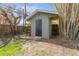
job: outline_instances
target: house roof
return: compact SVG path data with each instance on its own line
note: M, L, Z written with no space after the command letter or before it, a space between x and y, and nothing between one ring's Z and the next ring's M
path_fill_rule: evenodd
M46 11L47 10L35 10L32 14L27 17L26 20L28 20L34 16L36 14L40 12L41 13L51 14L54 15L58 15L58 13Z

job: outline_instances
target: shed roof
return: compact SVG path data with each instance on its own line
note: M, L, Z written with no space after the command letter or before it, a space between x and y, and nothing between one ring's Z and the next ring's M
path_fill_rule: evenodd
M58 13L46 11L47 10L35 10L32 14L27 17L26 20L28 20L34 16L35 14L39 13L43 13L55 15L58 15Z

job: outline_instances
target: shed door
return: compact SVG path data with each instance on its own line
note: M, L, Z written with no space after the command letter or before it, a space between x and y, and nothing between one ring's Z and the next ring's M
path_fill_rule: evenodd
M36 20L36 36L42 36L42 20L40 19L38 20Z

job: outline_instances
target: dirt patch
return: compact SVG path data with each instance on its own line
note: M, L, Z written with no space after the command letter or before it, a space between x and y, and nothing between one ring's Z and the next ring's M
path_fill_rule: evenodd
M35 55L42 56L62 56L60 55L67 56L67 55L70 56L79 55L79 51L76 47L78 44L77 45L78 41L77 42L75 41L70 41L61 39L63 38L57 37L56 38L48 39L34 40L32 40L24 45L23 45L22 49L23 47L23 55L30 55L37 56Z

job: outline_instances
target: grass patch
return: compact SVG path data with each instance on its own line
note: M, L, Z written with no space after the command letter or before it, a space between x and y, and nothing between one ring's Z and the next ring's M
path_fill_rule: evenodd
M22 49L21 46L25 43L26 43L27 40L25 39L17 39L19 40L15 40L11 42L5 46L1 48L0 49L0 56L8 56L19 55L20 54Z

